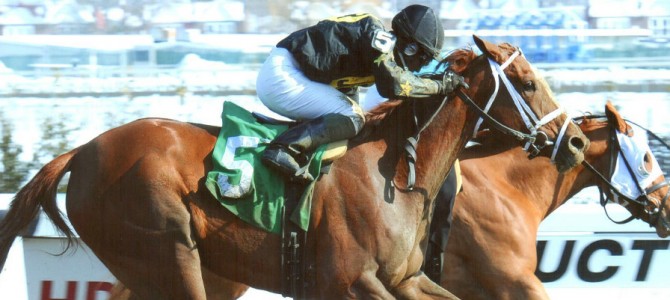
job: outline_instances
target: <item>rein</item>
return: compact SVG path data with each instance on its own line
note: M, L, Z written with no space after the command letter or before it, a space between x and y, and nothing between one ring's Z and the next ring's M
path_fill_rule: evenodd
M518 47L515 52L502 64L499 64L492 59L488 58L495 84L494 90L487 104L484 109L480 108L472 99L459 88L456 91L457 96L470 106L476 110L480 117L475 127L475 134L483 121L487 121L496 129L503 133L511 136L520 141L526 142L524 150L529 153L530 158L536 157L543 148L549 145L554 145L554 149L550 160L554 162L560 143L569 124L568 120L563 124L555 143L548 140L547 134L538 129L552 121L565 111L560 107L539 119L529 106L525 102L523 98L514 87L504 73L504 69L512 63L514 59L523 54ZM499 81L500 77L510 95L530 134L519 131L505 125L496 120L487 113L497 97L500 85ZM408 165L407 189L411 191L414 187L416 179L415 164L417 159L416 148L422 131L433 121L437 114L444 106L448 99L445 95L440 105L434 112L427 122L422 126L414 136L408 138L404 147L405 152Z
M670 189L666 194L661 201L660 206L656 207L650 211L645 208L650 204L653 204L648 195L663 187L670 185L669 181L662 182L645 189L640 186L639 181L636 180L636 186L642 195L637 199L632 199L624 194L612 184L610 180L597 170L585 160L581 163L599 178L609 189L616 197L617 200L611 200L622 205L634 204L642 206L644 210L651 218L649 223L650 227L659 220L661 211L660 207L664 207L666 202L670 196ZM615 164L617 163L617 158L622 151L616 135L615 129L611 127L610 134L610 173L614 171ZM600 199L600 203L603 208L608 219L617 224L625 224L639 217L633 215L621 221L612 220L606 208L606 205L609 199L603 188L599 186ZM666 148L670 149L670 146L666 143L657 135L648 129L641 126L631 121L625 120L625 121L635 125L644 130L663 144ZM636 178L629 162L624 155L621 155L627 170L631 177ZM589 118L601 118L605 116L585 116L574 119ZM670 229L670 225L663 221L663 225ZM625 202L618 201L620 199ZM644 200L637 200L641 198Z
M510 65L515 58L523 54L518 47L517 50L501 65L489 58L488 60L490 65L495 84L494 91L484 109L479 108L469 97L460 91L459 97L472 107L476 109L481 116L477 123L473 132L475 137L484 119L494 126L498 130L506 134L511 135L518 140L526 142L524 150L529 153L530 158L536 157L543 148L553 144L554 148L552 152L551 161L554 162L560 143L569 124L567 120L562 126L555 143L548 140L547 134L538 129L552 121L565 111L560 107L539 119L512 84L504 72L505 68ZM510 128L496 121L487 114L496 99L499 89L501 79L519 112L530 134L523 133Z
M488 114L485 110L480 108L472 99L461 90L457 90L457 95L467 104L476 110L481 117L480 120L484 119L490 123L496 129L503 133L511 136L518 140L523 141L535 141L535 136L518 131L507 126L503 124L496 120Z
M415 165L417 158L416 148L421 134L428 126L434 119L444 106L448 100L448 98L446 95L442 100L437 110L436 109L428 120L417 132L415 135L408 138L404 147L406 154L406 158L408 165L408 170L407 189L411 191L414 187L416 179ZM415 124L418 124L415 113Z

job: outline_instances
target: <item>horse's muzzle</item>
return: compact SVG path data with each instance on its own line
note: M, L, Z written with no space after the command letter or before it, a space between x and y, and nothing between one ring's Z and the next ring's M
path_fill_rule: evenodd
M584 153L589 148L590 142L585 136L581 135L582 136L571 136L566 143L560 146L559 152L555 162L557 169L560 173L567 171L580 164L581 164L584 159Z

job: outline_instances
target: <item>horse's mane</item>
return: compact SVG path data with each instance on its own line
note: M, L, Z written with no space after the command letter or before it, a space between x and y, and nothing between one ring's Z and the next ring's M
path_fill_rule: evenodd
M598 115L594 115L590 113L585 113L583 116L574 118L578 123L582 131L587 131L593 127L597 127L595 128L606 126L608 125L606 116L603 114Z
M377 124L392 112L399 106L403 104L403 100L389 100L379 104L379 105L374 108L366 113L366 124Z

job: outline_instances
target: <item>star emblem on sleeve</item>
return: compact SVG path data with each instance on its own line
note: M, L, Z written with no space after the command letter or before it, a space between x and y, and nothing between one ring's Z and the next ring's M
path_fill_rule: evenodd
M387 54L383 53L374 60L374 63L378 66L382 63L385 58Z
M406 82L400 85L401 89L400 95L403 96L409 97L412 90L412 87L408 81L406 81Z

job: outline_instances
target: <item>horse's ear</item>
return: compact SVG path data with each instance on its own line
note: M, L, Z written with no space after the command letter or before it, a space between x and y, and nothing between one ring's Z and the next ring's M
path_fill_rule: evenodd
M628 124L624 120L611 102L612 101L607 101L605 112L609 123L620 132L625 134L629 136L633 136L633 132L632 127Z
M497 45L494 44L480 38L476 35L473 35L473 38L477 47L488 57L493 59L497 61L500 57L500 51Z

